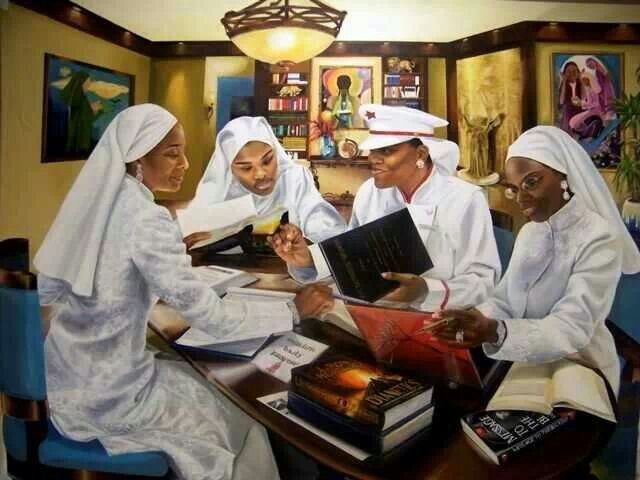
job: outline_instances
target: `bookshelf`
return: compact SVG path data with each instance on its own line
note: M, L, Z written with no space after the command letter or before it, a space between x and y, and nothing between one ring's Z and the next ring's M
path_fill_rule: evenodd
M274 133L288 153L293 157L304 159L308 158L308 144L309 122L308 118L309 104L309 62L294 65L288 72L282 71L276 67L256 62L256 114L264 116L273 128Z
M427 63L425 58L384 57L383 62L383 104L393 106L404 106L427 111Z

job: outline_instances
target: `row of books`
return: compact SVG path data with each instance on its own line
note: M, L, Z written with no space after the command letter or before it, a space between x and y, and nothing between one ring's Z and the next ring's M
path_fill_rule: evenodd
M420 98L420 86L388 86L384 88L384 97L389 98Z
M397 98L385 98L383 103L386 105L390 105L405 106L410 108L421 109L421 99Z
M269 98L268 103L268 111L293 111L306 112L309 106L309 102L307 97L296 97L288 98L277 97L273 98Z
M304 85L308 84L308 77L306 73L292 72L285 73L272 73L272 84L291 84Z
M306 137L290 136L286 136L282 138L282 144L284 149L293 151L297 150L299 151L306 150L306 141L307 141Z
M405 85L420 85L420 74L384 74L384 84L393 86L396 85L404 86Z
M291 124L289 125L272 125L273 132L277 137L290 136L294 136L303 137L307 136L308 132L308 124Z

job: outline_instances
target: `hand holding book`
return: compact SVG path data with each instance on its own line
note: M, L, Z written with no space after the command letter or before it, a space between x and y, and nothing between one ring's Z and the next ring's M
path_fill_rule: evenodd
M485 343L495 343L498 341L497 328L497 321L486 317L480 312L474 308L466 310L446 310L434 313L433 318L437 320L443 320L443 322L433 329L433 335L439 340L448 344L453 347L464 348L471 348L479 346Z

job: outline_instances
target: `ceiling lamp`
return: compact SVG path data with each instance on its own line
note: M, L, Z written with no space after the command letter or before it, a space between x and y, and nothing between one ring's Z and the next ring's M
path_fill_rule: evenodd
M241 51L250 57L269 64L276 64L285 68L318 55L330 45L338 34L347 11L337 10L317 0L297 0L299 5L291 5L289 0L263 0L254 3L239 11L228 11L221 20L228 36Z

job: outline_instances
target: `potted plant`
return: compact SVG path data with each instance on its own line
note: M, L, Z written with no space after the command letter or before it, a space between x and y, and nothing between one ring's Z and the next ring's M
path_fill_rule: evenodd
M617 167L614 179L615 188L620 192L627 190L630 195L623 204L622 217L636 243L640 247L640 113L640 93L628 95L623 94L621 98L615 101L614 107L619 119L621 127L624 132L624 140L622 147L620 162Z

